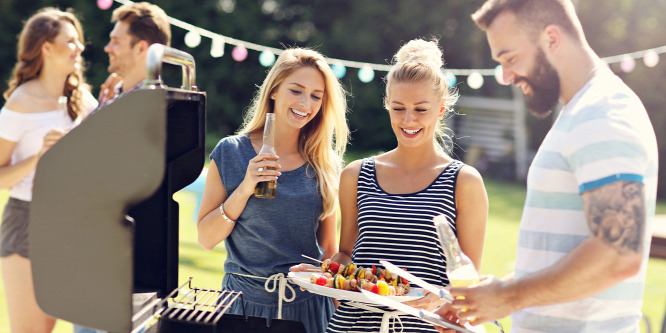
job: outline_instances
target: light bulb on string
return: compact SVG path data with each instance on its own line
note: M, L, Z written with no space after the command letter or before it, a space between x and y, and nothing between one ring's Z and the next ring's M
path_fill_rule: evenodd
M368 82L372 81L375 75L374 71L371 67L367 66L364 66L359 70L358 75L360 81L364 83L368 83Z
M622 70L626 73L632 72L634 69L636 64L634 58L628 55L625 55L620 63L620 66Z
M210 51L210 55L215 58L223 57L224 53L224 49L225 43L223 38L219 37L214 37L212 40L211 50Z
M467 81L468 86L473 89L478 89L483 85L484 81L483 77L480 73L475 71L476 72L474 72L468 76Z
M502 85L507 85L503 78L504 72L503 74L503 69L501 65L497 65L494 70L494 76L497 82Z
M333 72L338 79L341 79L346 73L346 67L343 65L338 63L331 65L331 68Z
M446 83L448 87L453 87L457 83L457 79L455 75L449 71L444 72L444 76Z
M645 54L643 59L644 65L650 68L657 66L659 62L659 54L658 54L653 50L648 50Z
M97 4L100 9L105 10L109 9L112 5L113 4L113 0L97 0Z
M235 61L240 62L245 60L248 54L248 52L246 48L241 45L235 47L232 51L232 57Z
M185 36L185 43L188 47L193 48L197 47L200 44L201 40L201 36L198 32L194 31L189 31Z
M199 46L202 38L198 31L209 32L195 26L190 26L197 31L188 31L185 36L185 43L188 47L193 48ZM660 56L656 50L662 50L663 47L656 49L643 50L643 61L646 67L654 67L658 65ZM210 52L211 56L216 58L224 55L225 40L235 40L221 36L217 38L214 37ZM460 74L473 71L467 78L467 82L470 87L474 89L480 88L484 83L484 79L482 75L474 70L459 70ZM376 64L367 64L359 69L358 76L361 81L365 83L372 81L375 75L374 71L371 66ZM636 61L630 54L624 54L620 63L620 67L622 71L629 73L635 69ZM232 51L232 58L237 62L244 61L247 57L248 51L243 45L238 45ZM344 65L338 63L330 66L337 78L342 78L346 73L346 69ZM223 10L226 12L233 12L237 0L219 0ZM123 3L126 1L116 0L96 0L96 3L100 9L106 10L112 7L114 1ZM508 84L503 78L501 65L494 68L495 79L500 84L504 85ZM275 58L275 54L265 54L265 50L260 57L260 62L265 66L271 66L266 64L275 62L269 58ZM456 76L448 71L445 71L445 79L449 87L455 86L457 80ZM181 25L172 22L172 24L189 30L189 27L185 28ZM238 42L243 43L243 41L235 41L233 44ZM631 54L640 54L638 51ZM259 45L258 49L264 48ZM608 66L612 63L605 63Z
M266 50L261 53L259 57L259 61L262 66L267 67L272 66L275 61L275 54L270 51Z

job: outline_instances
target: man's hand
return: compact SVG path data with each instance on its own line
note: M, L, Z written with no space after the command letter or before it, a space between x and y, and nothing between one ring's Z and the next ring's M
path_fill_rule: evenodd
M435 310L434 313L439 315L445 319L449 320L449 321L457 323L459 326L463 327L467 322L459 319L456 315L457 310L454 309L450 303L445 303ZM438 326L434 327L441 333L456 333L455 330L442 327Z
M481 277L481 282L468 288L451 288L450 293L456 299L451 303L450 308L440 308L437 313L441 315L448 315L454 309L456 317L469 322L473 325L477 325L482 323L500 319L509 315L520 308L514 305L516 300L514 294L509 285L512 282L507 282L497 279L490 275Z
M118 83L122 81L122 79L119 75L115 73L111 73L100 87L100 93L98 98L98 102L102 103L109 100L113 99L115 97L115 93L114 88Z

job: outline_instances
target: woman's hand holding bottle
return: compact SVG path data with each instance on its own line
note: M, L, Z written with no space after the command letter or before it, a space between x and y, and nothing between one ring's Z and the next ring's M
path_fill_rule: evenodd
M255 193L255 189L258 183L266 181L277 180L277 177L282 173L277 170L281 168L280 164L277 162L278 156L273 153L261 153L250 160L246 172L245 177L238 189L242 188L243 193L247 194L248 197Z

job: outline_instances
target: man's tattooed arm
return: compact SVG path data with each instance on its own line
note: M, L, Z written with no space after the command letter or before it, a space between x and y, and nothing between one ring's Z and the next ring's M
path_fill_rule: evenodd
M644 184L630 181L618 181L590 191L584 192L582 196L587 221L593 237L597 237L623 255L629 255L642 252L643 248L646 223L645 208Z

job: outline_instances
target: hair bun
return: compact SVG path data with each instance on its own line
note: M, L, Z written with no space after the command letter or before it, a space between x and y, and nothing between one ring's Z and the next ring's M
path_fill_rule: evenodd
M402 46L399 51L395 55L393 60L397 63L402 63L415 62L432 66L439 69L443 66L442 53L438 45L437 41L428 41L421 39L414 39Z

